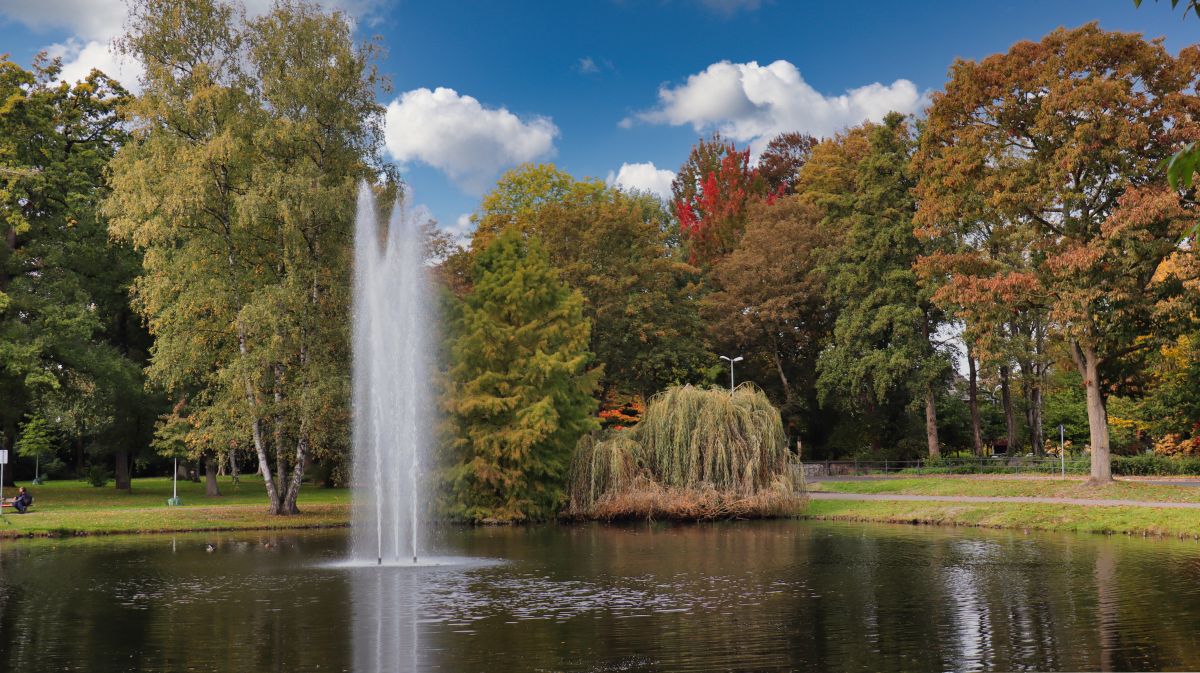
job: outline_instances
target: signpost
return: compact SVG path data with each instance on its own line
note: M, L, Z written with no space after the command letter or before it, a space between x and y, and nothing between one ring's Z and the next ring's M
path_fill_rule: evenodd
M8 463L9 457L9 451L0 449L0 502L3 502L4 465Z
M1064 427L1061 423L1059 427L1060 431L1060 455L1062 468L1061 469L1061 475L1065 480L1065 442Z

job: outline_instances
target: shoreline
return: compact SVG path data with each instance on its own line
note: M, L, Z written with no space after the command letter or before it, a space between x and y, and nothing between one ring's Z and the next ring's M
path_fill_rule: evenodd
M1090 488L1080 479L1002 478L988 477L957 477L891 478L850 481L813 480L801 506L774 510L777 518L1103 534L1200 540L1200 481L1185 486L1156 484L1152 478L1124 479L1109 487ZM37 488L33 512L23 515L6 511L0 521L0 540L77 538L99 536L288 531L350 528L352 520L349 489L309 489L302 498L298 516L277 516L268 514L258 486L221 484L226 496L207 499L198 484L178 484L187 505L173 508L162 505L172 492L170 479L138 479L133 493L87 487L74 482L55 482ZM644 521L688 523L683 517L657 517L624 519L622 525ZM715 517L736 522L744 517ZM1091 504L1069 501L1086 498ZM559 525L578 523L558 520Z
M965 527L999 530L1039 531L1185 540L1200 540L1200 511L1132 506L1099 506L1010 503L954 503L933 501L813 500L797 518L810 520L896 524L916 526Z

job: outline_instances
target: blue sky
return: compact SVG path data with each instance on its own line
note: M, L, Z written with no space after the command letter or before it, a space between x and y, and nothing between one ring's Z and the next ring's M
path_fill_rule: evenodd
M943 85L948 67L956 57L975 59L1007 49L1016 40L1037 39L1052 29L1098 20L1104 28L1164 37L1172 53L1200 38L1200 20L1171 10L1166 0L1135 9L1131 0L796 2L761 0L561 0L556 2L368 0L322 0L353 15L360 38L378 36L387 51L379 66L394 84L379 100L389 107L388 156L399 163L416 196L448 230L457 228L501 170L520 161L551 161L575 175L617 179L626 185L661 190L698 136L719 128L744 146L759 147L775 132L795 129L823 135L894 108L917 113L926 95ZM118 65L105 47L124 19L122 0L0 0L0 48L25 64L42 48L62 56L75 77L93 65L133 78L137 65ZM269 0L247 0L250 12L262 11Z

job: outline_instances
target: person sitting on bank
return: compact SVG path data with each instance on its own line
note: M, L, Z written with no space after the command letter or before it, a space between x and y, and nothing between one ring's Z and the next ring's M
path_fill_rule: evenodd
M24 514L33 503L33 499L25 487L20 487L17 495L12 504L19 514Z

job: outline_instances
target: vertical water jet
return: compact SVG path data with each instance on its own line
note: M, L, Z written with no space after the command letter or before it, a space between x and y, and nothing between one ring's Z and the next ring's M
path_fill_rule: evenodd
M373 191L364 183L359 190L355 228L353 320L353 553L356 559L375 559L380 566L386 554L397 562L410 555L416 564L422 545L422 456L428 448L432 424L430 368L434 314L427 284L421 223L399 203L393 209L386 229L380 229Z

